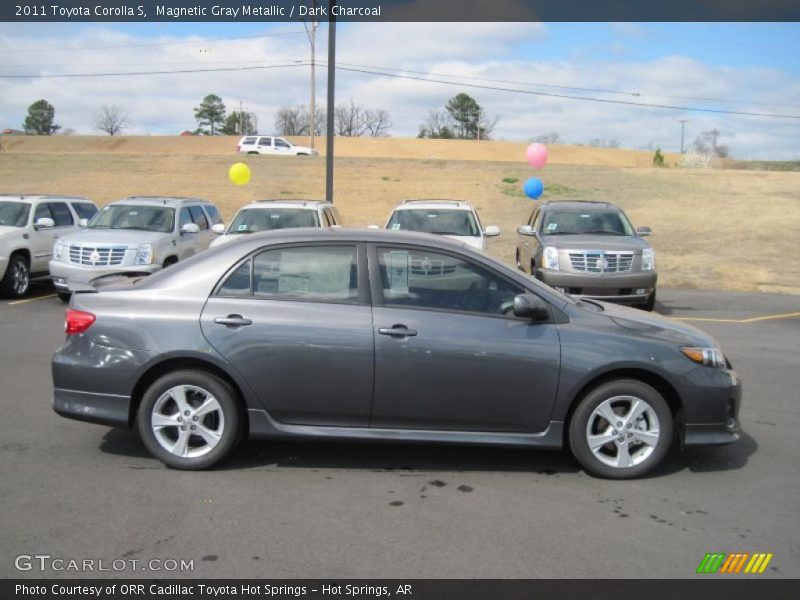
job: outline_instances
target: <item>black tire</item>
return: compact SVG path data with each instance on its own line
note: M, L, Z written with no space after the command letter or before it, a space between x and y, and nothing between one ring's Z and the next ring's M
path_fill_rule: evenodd
M60 300L65 303L69 303L71 298L71 293L67 292L57 292L57 295Z
M236 393L227 382L202 370L181 370L166 374L151 384L144 394L137 415L137 424L140 435L147 449L168 467L185 470L202 470L218 464L231 454L241 438L242 419ZM199 425L209 425L207 418L217 419L217 428L221 428L219 440L211 449L198 456L179 456L169 451L156 436L152 425L154 410L163 397L167 396L167 392L181 386L186 386L207 392L218 402L222 420L217 413L211 414L194 421ZM201 451L205 443L201 436L187 432L187 449ZM162 436L174 435L175 441L181 433L176 423L176 427L166 427L167 431ZM196 398L187 393L187 401L196 403L191 410L197 409L197 403L202 403L202 396ZM188 415L182 426L187 427L193 423L193 415ZM183 417L178 410L174 415ZM189 447L194 442L195 448Z
M569 444L574 455L587 472L600 477L612 479L631 479L643 476L657 466L667 453L673 439L673 420L669 406L661 394L652 387L640 381L631 379L619 379L604 383L588 391L580 401L569 423ZM615 466L606 463L593 452L588 441L590 418L594 427L608 422L606 429L595 430L594 435L613 437L608 443L598 448L598 454L608 461L613 463L621 459L619 440L645 433L636 428L646 426L651 429L658 425L655 444L646 444L633 438L631 442L621 441L628 449L626 453L640 462L626 466ZM612 408L620 414L616 423L610 423L594 412L607 400L627 396L644 401L652 412L643 415L641 423L629 429L624 417L625 400L614 401ZM655 421L649 421L654 413Z
M23 254L15 254L9 261L3 278L0 282L0 292L3 296L15 299L26 296L30 287L30 265L28 260Z
M646 303L638 305L638 308L650 312L654 310L656 299L656 292L655 289L648 299Z
M256 151L250 151L246 153L249 155L257 155L260 153Z
M177 263L178 263L178 258L174 256L170 256L165 259L162 265L162 268L166 268Z

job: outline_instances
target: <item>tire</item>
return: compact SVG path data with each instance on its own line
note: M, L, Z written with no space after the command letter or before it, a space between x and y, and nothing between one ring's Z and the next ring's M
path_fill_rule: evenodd
M668 452L673 438L673 421L670 409L662 395L649 385L637 380L619 379L602 384L586 393L577 406L569 425L569 441L572 452L587 472L600 477L612 479L631 479L643 476L657 466ZM637 406L638 417L628 423L633 406ZM596 438L590 446L590 436ZM609 440L605 444L599 445L603 440ZM608 411L609 407L613 412L613 417ZM611 420L604 418L605 413Z
M248 151L247 154L250 155L257 155L260 153L256 151Z
M530 263L530 275L533 277L535 277L535 264L534 260L531 260Z
M57 292L57 295L60 300L64 303L69 303L71 298L71 293L67 292Z
M637 305L637 307L643 310L650 312L654 310L656 299L656 293L655 289L648 299L644 304Z
M178 263L178 258L174 256L170 256L165 259L162 265L162 268L166 268L177 263Z
M4 277L0 283L0 292L5 296L11 298L21 298L28 294L30 286L30 265L28 260L23 254L16 254L9 260Z
M228 383L203 370L181 370L166 374L155 381L144 394L138 410L137 424L140 435L147 449L168 467L185 470L199 470L211 467L221 462L231 454L241 438L242 420L236 394ZM195 414L204 405L211 407L203 413Z

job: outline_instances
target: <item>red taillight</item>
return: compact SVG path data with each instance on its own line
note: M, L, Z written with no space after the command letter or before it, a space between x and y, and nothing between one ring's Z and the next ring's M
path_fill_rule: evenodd
M66 309L65 330L67 335L76 335L84 332L96 321L96 316L91 313L83 311L71 309Z

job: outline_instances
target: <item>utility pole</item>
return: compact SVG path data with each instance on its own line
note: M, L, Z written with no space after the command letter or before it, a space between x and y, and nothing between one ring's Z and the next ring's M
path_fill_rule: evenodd
M243 125L243 113L242 102L240 99L239 104L239 134L242 135L246 135L244 134Z
M681 126L681 138L680 153L684 155L684 143L685 123L689 121L687 120L680 120Z
M334 116L335 94L335 55L336 21L335 16L330 14L328 24L328 29L327 100L326 162L326 201L333 203L333 180L334 168L333 164L334 152ZM336 0L331 0L330 4L331 14L336 4Z
M318 21L312 19L310 31L308 25L304 23L307 35L309 39L311 52L311 58L310 65L311 69L310 90L309 132L310 146L314 150L315 138L315 126L316 124L315 109L315 49L316 31L318 27ZM313 0L314 9L316 7L316 0Z

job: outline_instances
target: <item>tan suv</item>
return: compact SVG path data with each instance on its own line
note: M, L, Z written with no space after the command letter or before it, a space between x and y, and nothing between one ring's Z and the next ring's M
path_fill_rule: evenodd
M643 238L652 232L648 227L634 228L627 216L620 208L607 202L587 201L561 201L543 203L533 210L527 223L519 227L516 259L518 267L559 291L584 297L633 305L652 311L655 303L657 276L653 249Z

